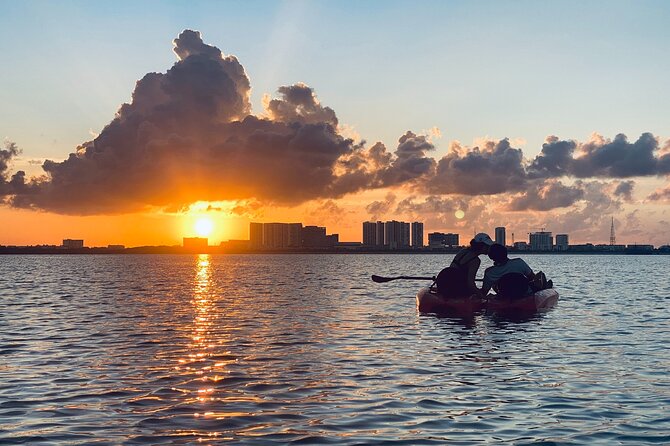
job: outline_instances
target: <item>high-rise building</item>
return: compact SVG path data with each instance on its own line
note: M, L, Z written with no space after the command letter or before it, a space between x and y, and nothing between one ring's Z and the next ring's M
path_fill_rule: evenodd
M63 239L63 242L62 247L68 249L80 249L84 247L84 240L80 239Z
M263 223L263 247L267 249L274 249L287 248L289 245L289 228L287 223Z
M556 250L561 251L566 251L568 250L569 242L568 234L557 234L555 239L556 243Z
M383 247L385 244L385 226L383 222L381 221L377 221L376 223L377 227L376 242L376 246L379 247Z
M410 224L393 220L385 222L385 244L391 249L400 249L409 247L410 239Z
M553 237L551 232L539 231L540 232L529 233L529 241L530 249L534 251L551 251L553 248Z
M437 232L428 234L429 248L434 249L442 249L440 248L459 246L459 234L447 233L442 233Z
M263 246L263 223L255 223L251 222L250 225L250 238L249 245L251 249L261 249Z
M411 246L415 248L420 248L424 246L424 240L423 236L424 230L424 226L422 222L412 222L411 225Z
M495 243L505 246L506 246L506 228L504 227L496 227L495 230Z
M288 247L298 248L303 246L303 235L302 233L303 227L302 223L288 223Z
M363 245L368 246L377 246L377 222L363 222Z
M310 226L306 226L302 228L302 239L304 247L317 248L324 248L328 246L329 240L326 235L326 227Z

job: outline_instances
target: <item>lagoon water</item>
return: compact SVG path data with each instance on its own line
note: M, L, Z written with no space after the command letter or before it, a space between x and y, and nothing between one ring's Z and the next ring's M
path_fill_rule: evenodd
M370 275L432 275L449 262L450 255L171 255L43 256L0 256L0 444L108 445L125 444L412 444L489 445L670 444L670 256L527 255L528 264L553 278L561 297L557 307L543 315L521 321L497 320L485 314L467 321L416 314L414 297L422 282L396 281L384 284L370 282Z

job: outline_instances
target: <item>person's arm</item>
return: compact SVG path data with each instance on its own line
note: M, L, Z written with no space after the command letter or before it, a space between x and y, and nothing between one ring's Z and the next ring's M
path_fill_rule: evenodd
M481 292L477 287L475 283L476 274L480 266L481 262L479 258L475 258L468 263L467 280L468 289L471 294L480 294Z

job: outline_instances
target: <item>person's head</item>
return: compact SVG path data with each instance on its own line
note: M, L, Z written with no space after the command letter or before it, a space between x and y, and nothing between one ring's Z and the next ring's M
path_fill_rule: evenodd
M494 244L494 243L488 234L484 233L478 233L470 242L470 246L472 250L478 254L483 254L488 253L489 247Z
M508 259L508 252L506 247L497 243L490 246L488 254L488 257L496 263L505 263Z

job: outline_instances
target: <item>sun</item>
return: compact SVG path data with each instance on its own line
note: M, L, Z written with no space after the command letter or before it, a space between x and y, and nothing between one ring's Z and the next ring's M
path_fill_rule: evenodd
M197 235L201 237L208 237L212 233L214 228L214 224L211 219L206 217L202 217L197 220L194 227Z
M458 219L463 219L465 215L465 212L462 210L460 209L455 212L455 217Z

